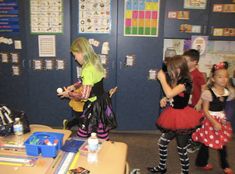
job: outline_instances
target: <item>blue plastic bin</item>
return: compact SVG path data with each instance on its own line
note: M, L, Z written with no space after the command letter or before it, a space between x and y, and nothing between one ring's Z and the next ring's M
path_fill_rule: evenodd
M44 157L56 157L58 150L60 150L62 146L63 142L63 138L64 134L60 133L48 132L35 132L24 142L25 146L27 155L33 156L37 156L41 154ZM49 145L45 144L45 140L50 140L48 141L52 143L52 145ZM58 143L54 145L53 144L54 140L58 141Z

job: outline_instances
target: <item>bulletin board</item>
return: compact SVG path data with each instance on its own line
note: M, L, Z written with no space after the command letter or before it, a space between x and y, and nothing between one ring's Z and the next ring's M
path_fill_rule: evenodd
M156 37L158 36L159 24L159 16L160 0L125 0L124 21L124 36L135 36L152 37Z

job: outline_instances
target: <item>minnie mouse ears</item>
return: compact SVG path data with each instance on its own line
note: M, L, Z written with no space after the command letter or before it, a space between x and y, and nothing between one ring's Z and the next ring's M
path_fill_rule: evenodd
M228 62L219 62L218 64L214 64L212 67L212 72L215 72L217 70L224 69L228 69Z

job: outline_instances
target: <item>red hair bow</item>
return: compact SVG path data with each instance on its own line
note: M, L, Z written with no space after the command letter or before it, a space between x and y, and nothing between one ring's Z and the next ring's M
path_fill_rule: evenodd
M225 66L224 62L220 62L220 63L214 65L215 70L224 69L225 67Z

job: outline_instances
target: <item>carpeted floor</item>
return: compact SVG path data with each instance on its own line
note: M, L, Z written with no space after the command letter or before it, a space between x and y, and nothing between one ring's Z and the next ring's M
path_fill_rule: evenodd
M115 132L110 132L110 140L114 141L125 142L128 146L128 155L127 159L129 164L130 170L131 171L136 168L140 169L140 174L148 174L146 167L153 166L157 165L158 159L159 158L158 154L158 150L157 141L160 136L159 132L133 132ZM217 151L213 150L210 150L210 158L209 162L213 164L214 167L212 171L203 171L199 169L194 166L195 157L197 152L189 155L190 159L190 174L223 174L223 172L219 165ZM168 165L168 169L167 174L180 174L180 168L179 157L177 153L176 147L176 143L174 140L169 144L168 153L168 159L167 161ZM231 166L235 174L235 138L228 144L228 159Z

